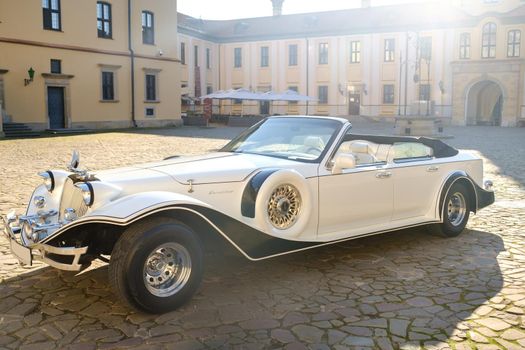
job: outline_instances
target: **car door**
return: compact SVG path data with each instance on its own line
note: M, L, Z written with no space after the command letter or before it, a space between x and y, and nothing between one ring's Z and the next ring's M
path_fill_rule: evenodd
M343 169L340 174L332 174L330 167L321 167L319 173L319 222L318 235L327 239L337 239L377 231L389 225L393 207L393 184L389 165L384 162L363 164L351 169Z
M392 217L393 222L404 220L415 220L418 218L421 220L432 219L435 212L434 207L441 183L444 170L432 155L432 149L422 144L410 142L404 142L400 143L395 143L392 147L392 156L390 160L394 191L394 207Z

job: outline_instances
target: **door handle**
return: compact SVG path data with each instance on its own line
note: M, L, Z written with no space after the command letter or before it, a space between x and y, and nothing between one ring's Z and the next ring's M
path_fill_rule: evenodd
M437 166L429 166L427 169L428 172L434 172L438 170L440 168Z
M380 172L376 173L376 178L380 178L380 179L384 178L388 178L393 174L390 172L382 171L384 172Z

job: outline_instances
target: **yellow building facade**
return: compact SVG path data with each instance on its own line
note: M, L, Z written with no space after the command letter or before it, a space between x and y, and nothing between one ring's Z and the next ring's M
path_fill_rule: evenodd
M177 13L175 0L109 0L103 1L89 0L77 1L55 0L0 1L0 103L3 122L23 123L35 130L73 128L120 128L134 126L180 125L180 66L177 42Z
M521 47L521 38L525 29L525 6L521 0L453 0L443 2L370 7L370 1L363 1L361 8L337 11L282 16L280 8L274 8L274 16L222 21L207 21L179 14L179 50L182 62L182 85L189 96L198 97L211 91L242 88L258 91L281 91L292 89L318 100L307 104L275 102L270 106L257 102L232 103L222 102L221 114L288 114L357 115L391 117L402 115L429 115L441 117L456 125L482 124L487 125L515 126L525 122L525 62ZM282 1L275 1L276 6L282 5Z

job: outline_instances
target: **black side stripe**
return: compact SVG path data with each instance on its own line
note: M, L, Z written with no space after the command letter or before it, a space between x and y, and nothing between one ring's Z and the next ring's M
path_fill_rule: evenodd
M212 222L226 235L242 250L249 256L254 259L258 259L274 255L315 246L322 242L314 242L294 241L275 237L268 235L241 222L231 217L212 209L194 205L179 205L179 207L185 207L194 211L198 212Z
M255 205L258 192L266 179L272 174L279 169L266 169L261 171L252 177L248 183L245 188L242 196L241 207L241 214L246 217L253 218L255 217Z

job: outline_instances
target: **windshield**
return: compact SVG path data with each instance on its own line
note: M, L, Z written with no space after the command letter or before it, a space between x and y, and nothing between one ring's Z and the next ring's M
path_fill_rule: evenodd
M323 155L328 145L332 142L343 123L332 119L291 117L289 118L270 118L244 132L221 149L224 152L246 153L263 155L308 162L315 162Z

